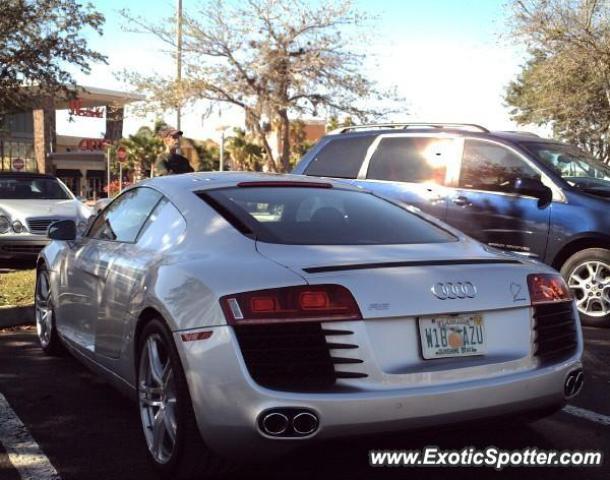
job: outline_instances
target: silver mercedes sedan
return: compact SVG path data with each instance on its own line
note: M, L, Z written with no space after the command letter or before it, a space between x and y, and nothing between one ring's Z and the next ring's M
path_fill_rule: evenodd
M582 335L574 303L561 276L543 264L492 250L410 207L404 206L335 180L248 173L197 173L151 179L125 191L101 212L81 238L71 220L52 224L48 233L53 240L40 255L37 268L36 315L40 344L48 355L68 350L138 402L144 441L154 466L167 478L183 478L195 473L212 472L240 459L271 457L303 444L331 438L394 431L507 416L513 421L531 419L557 410L582 389Z
M47 231L50 224L55 221L69 219L74 220L82 234L86 228L89 217L94 213L91 209L78 200L58 178L50 175L30 173L0 172L0 260L23 258L35 259L39 253L49 242Z

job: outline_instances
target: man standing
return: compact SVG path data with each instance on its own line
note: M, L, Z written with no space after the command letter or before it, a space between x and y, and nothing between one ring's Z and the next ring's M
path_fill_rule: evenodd
M165 152L159 155L155 162L154 168L156 176L160 176L186 173L194 171L186 158L178 153L180 142L183 132L168 126L159 130L158 135L162 139L165 146Z

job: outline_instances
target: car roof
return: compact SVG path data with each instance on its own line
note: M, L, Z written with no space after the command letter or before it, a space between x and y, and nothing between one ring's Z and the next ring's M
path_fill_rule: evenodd
M234 187L241 183L260 182L262 186L277 182L291 182L286 186L293 186L298 187L299 183L310 184L314 183L325 184L330 184L334 186L357 191L362 191L362 189L341 180L326 178L314 179L301 175L255 172L240 172L198 172L176 175L163 176L145 180L136 185L147 185L155 188L171 196L178 195L186 190L193 192L221 188Z

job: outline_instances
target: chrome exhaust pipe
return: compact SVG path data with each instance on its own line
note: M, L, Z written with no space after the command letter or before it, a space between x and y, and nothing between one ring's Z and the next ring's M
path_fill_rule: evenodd
M292 427L295 433L302 435L307 435L311 434L317 430L319 423L318 418L314 414L307 412L303 412L296 415L292 420Z
M264 432L269 435L274 436L281 435L286 432L289 426L289 421L287 416L281 413L277 412L272 412L264 416L261 423Z

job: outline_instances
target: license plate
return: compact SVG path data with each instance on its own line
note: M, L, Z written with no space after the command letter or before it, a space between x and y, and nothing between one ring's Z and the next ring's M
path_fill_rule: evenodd
M481 313L452 316L423 317L418 319L423 358L428 359L481 355L486 353L486 343L484 321Z

